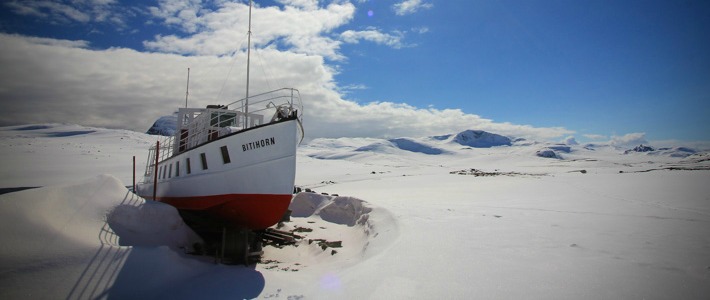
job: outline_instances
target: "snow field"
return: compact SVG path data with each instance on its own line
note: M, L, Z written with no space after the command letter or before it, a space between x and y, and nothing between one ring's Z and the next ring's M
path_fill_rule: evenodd
M1 187L40 186L44 188L0 195L0 299L168 298L173 299L215 298L358 299L507 298L560 299L705 299L710 293L710 163L707 152L676 158L676 152L630 153L609 145L564 145L515 140L512 145L476 148L452 142L452 136L385 141L377 139L338 139L316 140L299 148L296 185L318 191L299 194L292 203L293 217L282 229L311 228L297 247L265 248L264 262L251 267L216 265L212 259L184 254L198 238L181 221L172 207L142 200L124 188L130 184L130 157L143 155L155 138L136 133L58 124L1 127L3 167L0 176ZM563 159L541 158L534 154L541 149L556 149ZM458 175L450 172L474 168L492 176ZM310 240L341 241L342 247L322 247ZM380 145L367 151L355 151L374 144Z

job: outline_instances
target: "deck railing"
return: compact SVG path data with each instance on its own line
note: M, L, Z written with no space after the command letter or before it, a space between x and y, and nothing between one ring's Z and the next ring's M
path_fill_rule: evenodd
M283 105L287 106L292 111L297 110L299 119L302 115L302 104L299 90L292 88L283 88L255 95L240 99L226 105L228 106L241 108L241 112L247 112L250 114L258 114L267 115L269 114L264 112L274 111L279 107ZM243 109L248 102L248 109Z
M228 134L261 125L275 121L280 117L287 117L278 114L281 112L290 114L295 113L298 118L302 117L302 105L299 90L291 88L284 88L255 95L232 102L224 106L215 106L204 109L190 108L180 108L178 116L178 127L175 135L166 137L159 141L159 150L154 144L149 150L148 160L146 166L145 179L150 182L155 168L155 156L158 152L158 161L161 162L173 156Z

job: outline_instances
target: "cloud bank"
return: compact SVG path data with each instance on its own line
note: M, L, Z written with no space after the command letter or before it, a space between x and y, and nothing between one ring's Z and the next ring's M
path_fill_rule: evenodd
M5 113L0 116L0 125L27 123L59 122L145 131L158 117L171 113L184 104L186 69L190 68L190 106L228 103L243 97L244 83L245 50L239 41L245 40L247 7L244 3L220 2L213 10L202 7L198 1L182 2L164 0L149 10L153 18L166 26L177 28L182 34L159 35L144 42L147 52L123 48L90 49L88 42L50 39L0 34L0 99ZM252 79L250 91L261 92L283 87L293 87L300 90L304 103L304 124L308 139L323 137L379 137L422 136L456 132L468 129L479 129L511 136L548 140L574 134L570 130L559 127L538 127L497 122L455 109L418 108L407 104L383 101L360 104L346 99L349 86L340 86L334 79L339 67L332 63L348 59L338 50L342 43L370 42L394 48L403 45L404 33L385 34L375 27L360 31L340 28L352 20L356 7L349 2L337 1L321 7L317 1L299 0L280 0L284 7L254 7L254 42L259 49L252 52ZM416 1L401 2L403 10L408 2L427 9L424 3Z

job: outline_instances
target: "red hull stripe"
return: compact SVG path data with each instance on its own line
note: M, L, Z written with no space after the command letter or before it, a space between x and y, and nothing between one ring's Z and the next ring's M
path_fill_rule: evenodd
M158 197L158 201L169 204L183 210L199 210L206 211L218 218L225 220L235 225L255 230L267 228L277 223L282 217L288 208L292 198L292 194L227 194L225 195L195 196L191 197Z

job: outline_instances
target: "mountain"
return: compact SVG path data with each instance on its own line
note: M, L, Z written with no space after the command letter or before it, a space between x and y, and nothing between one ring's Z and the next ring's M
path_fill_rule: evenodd
M694 149L686 147L672 147L658 148L658 149L648 146L643 145L639 145L631 149L624 151L624 154L640 153L644 153L648 155L652 155L672 157L683 158L690 156L698 152Z
M152 135L173 136L177 128L177 114L172 114L174 115L163 116L156 120L146 133Z
M625 151L624 154L628 154L634 152L650 152L655 151L655 149L649 146L645 146L642 144L640 145L635 147L631 149Z
M499 146L509 146L513 144L510 138L500 135L479 130L466 130L455 135L451 142L475 148L487 148Z

